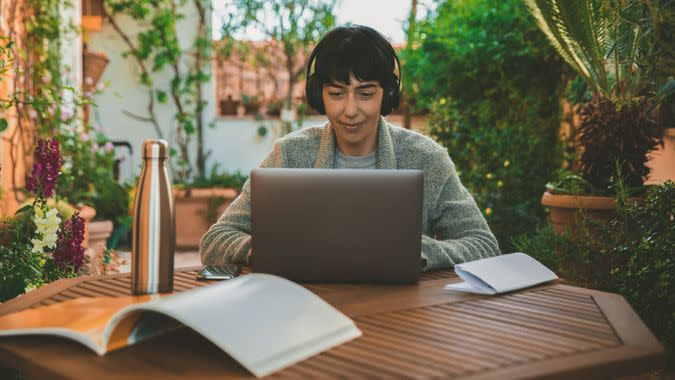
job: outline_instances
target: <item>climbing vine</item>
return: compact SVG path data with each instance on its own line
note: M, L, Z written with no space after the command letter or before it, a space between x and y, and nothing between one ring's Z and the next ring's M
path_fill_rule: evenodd
M134 60L140 69L139 82L147 91L148 95L147 115L137 115L125 112L130 117L153 124L158 137L164 137L160 129L154 103L171 103L175 108L174 118L175 124L175 142L179 149L171 149L172 156L177 156L178 167L173 169L174 178L181 182L195 176L194 169L189 153L190 142L194 136L197 140L196 176L205 177L205 162L208 155L204 152L203 133L205 128L204 109L207 104L202 93L202 85L210 80L210 76L204 68L210 61L212 45L207 17L210 2L205 0L194 0L190 2L186 0L142 0L138 1L118 0L105 0L104 17L126 44L127 50L122 54ZM180 46L176 24L186 18L186 11L190 4L196 12L198 21L192 46L186 52ZM134 20L140 30L134 37L120 27L118 20L120 16L127 16ZM155 80L156 74L167 69L173 74L167 89Z

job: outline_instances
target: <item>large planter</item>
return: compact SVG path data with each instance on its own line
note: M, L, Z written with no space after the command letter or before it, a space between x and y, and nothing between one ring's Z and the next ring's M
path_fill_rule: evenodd
M675 128L668 128L664 130L663 142L663 146L659 146L656 150L652 152L648 155L649 159L647 165L650 169L650 173L646 184L658 184L670 180L675 181Z
M238 194L236 190L229 188L212 188L200 189L195 188L191 189L174 189L174 196L176 227L176 247L186 249L194 249L198 248L200 240L210 227L225 210Z
M101 274L101 271L104 266L103 260L107 247L106 242L113 230L113 222L109 220L103 220L101 221L92 221L88 223L88 246L85 253L88 259L88 268L87 273L94 275L95 274Z
M561 234L578 224L582 215L585 215L592 219L596 220L607 221L616 215L615 199L613 197L597 196L579 196L552 194L546 191L541 198L541 204L549 209L549 218L553 228L556 233Z

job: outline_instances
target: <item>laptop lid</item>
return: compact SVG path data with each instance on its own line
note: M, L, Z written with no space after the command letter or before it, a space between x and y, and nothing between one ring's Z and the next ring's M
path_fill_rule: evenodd
M420 275L421 235L423 199L423 173L417 170L303 169L253 169L251 176L252 271L275 274L294 281L319 282L409 283L417 281Z

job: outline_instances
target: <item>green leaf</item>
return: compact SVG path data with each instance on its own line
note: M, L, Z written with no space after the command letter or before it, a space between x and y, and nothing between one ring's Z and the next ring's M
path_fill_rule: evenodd
M159 90L156 91L157 99L160 103L166 103L168 99L167 92L160 90Z
M0 119L0 132L4 132L8 127L8 123L6 119L5 118L1 118L3 119Z
M32 208L32 204L28 204L18 209L15 213L15 215L17 215L26 211Z

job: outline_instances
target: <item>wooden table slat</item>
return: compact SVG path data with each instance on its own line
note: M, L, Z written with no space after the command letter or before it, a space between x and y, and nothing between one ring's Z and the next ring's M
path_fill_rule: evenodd
M445 309L445 312L425 309L419 311L423 315L427 313L432 317L455 322L468 327L483 328L488 324L491 330L497 333L510 336L514 339L517 339L535 346L546 345L552 342L571 350L578 349L576 350L585 351L605 346L583 340L575 339L562 335L540 330L530 327L519 326L472 315L467 315L457 312L450 312Z
M505 321L522 326L532 326L542 330L555 333L560 332L567 336L578 338L607 345L614 344L616 340L603 334L581 328L567 324L557 323L550 321L533 318L526 316L502 312L500 310L488 309L485 307L461 303L463 304L452 305L452 307L466 312L473 315L485 315L492 319L500 321Z
M494 300L485 300L480 303L481 306L489 305L490 308L496 308L520 315L527 315L546 320L583 327L583 328L600 332L609 335L614 335L613 330L605 323L590 320L584 316L575 315L571 316L543 307L531 307L528 305L522 305L507 299L496 299Z
M597 312L597 306L590 295L580 296L574 296L574 298L567 298L559 296L559 294L550 291L554 289L543 289L543 290L519 293L510 294L505 298L524 299L534 299L541 302L547 302L555 306L555 305L574 308L575 309L581 309L593 312Z
M477 350L467 349L455 344L456 340L447 340L441 341L431 340L427 337L413 334L398 334L390 328L385 328L373 322L365 322L361 321L359 325L363 327L366 335L371 335L379 340L383 342L390 342L396 345L407 346L419 353L433 357L439 358L442 362L452 363L453 368L465 372L479 368L492 368L497 367L511 363L520 359L507 352L505 356L502 353L488 352L485 347L481 347ZM467 355L472 355L468 359ZM449 344L452 348L448 349ZM451 368L448 372L452 372Z
M583 318L606 324L606 320L602 314L598 313L598 309L596 303L591 303L587 306L572 305L553 301L548 299L548 297L537 294L538 295L526 295L526 297L522 297L521 295L515 295L503 297L504 300L515 302L519 304L538 309L542 308L573 317Z
M435 340L438 342L444 342L447 350L456 350L463 347L467 348L471 352L479 347L485 350L491 350L493 354L502 350L507 346L506 342L498 337L490 334L488 330L478 334L473 332L459 328L454 328L448 325L430 324L421 324L417 323L413 320L408 320L399 314L388 316L374 316L373 320L389 326L392 329L398 329L403 332L410 331L415 331L415 334L422 336L429 340ZM531 351L529 346L525 348L512 341L509 349L511 353L520 356L518 361L522 361L541 358L545 356L543 353ZM466 356L464 360L476 360L478 359Z
M504 351L504 346L515 348L519 351L523 351L522 357L514 359L520 361L525 358L530 357L532 352L539 354L552 353L550 354L570 353L569 347L565 349L548 344L543 343L531 337L524 337L510 332L505 332L499 329L494 329L491 324L486 324L482 326L469 325L463 322L469 317L464 314L458 318L446 318L445 313L434 313L434 308L428 308L415 313L416 319L425 321L426 325L432 328L439 328L469 337L477 338L479 345L487 341L496 341L497 352Z
M388 338L404 343L410 343L414 346L419 345L428 349L436 351L441 351L451 359L449 362L455 363L466 372L478 368L489 368L500 363L505 364L516 362L521 360L522 356L514 356L511 352L498 351L482 345L478 347L474 347L467 349L463 346L456 344L456 339L438 339L437 335L427 334L421 331L416 331L412 334L406 331L402 331L394 329L389 326L383 327L374 322L367 322L361 321L359 325L364 327L367 332L375 331L384 334L389 334Z

